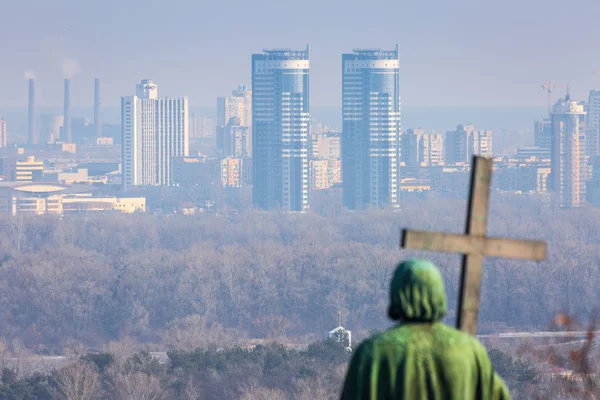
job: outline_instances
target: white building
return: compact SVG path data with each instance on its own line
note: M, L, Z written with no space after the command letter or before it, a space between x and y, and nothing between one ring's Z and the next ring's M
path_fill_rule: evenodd
M158 91L157 86L152 80L146 79L136 86L136 96L122 97L121 106L123 181L124 187L147 185L172 185L171 161L173 157L187 156L189 149L188 121L188 101L187 97L173 99L169 98L158 98Z
M351 331L341 326L339 326L328 333L328 337L342 344L348 351L352 351L352 347Z
M585 197L586 188L585 179L587 175L585 149L585 113L583 105L573 100L568 95L563 99L559 99L554 106L551 116L552 130L551 159L551 177L552 189L555 194L556 205L563 208L580 207Z
M231 96L219 97L217 99L217 126L226 126L231 118L239 118L241 126L252 126L252 92L246 85L239 85L237 90L233 90Z

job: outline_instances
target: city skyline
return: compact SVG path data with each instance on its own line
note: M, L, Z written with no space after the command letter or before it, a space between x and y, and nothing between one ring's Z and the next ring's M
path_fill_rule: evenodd
M387 11L371 22L351 7L343 10L333 4L317 3L309 0L302 8L292 8L299 21L308 20L315 29L284 29L286 18L293 6L268 7L270 1L248 4L236 4L237 19L233 22L224 5L212 5L201 13L197 5L185 1L177 6L158 4L144 8L134 1L123 4L108 0L91 12L89 5L68 1L54 2L50 5L35 4L36 12L32 13L27 1L7 4L4 11L9 17L0 29L0 35L11 38L3 49L5 62L0 67L0 106L25 106L27 102L23 76L26 71L33 71L38 79L37 94L39 107L60 104L60 80L72 74L72 104L92 104L91 80L96 77L103 79L104 106L118 105L118 98L127 93L128 83L150 76L161 83L168 98L185 92L193 105L207 106L232 85L249 81L250 56L259 44L263 48L286 46L299 47L310 43L315 63L312 74L314 106L335 106L341 92L339 60L344 49L362 47L388 47L397 41L400 45L401 72L404 79L402 89L405 105L424 106L516 105L531 106L544 104L545 98L539 86L548 79L562 84L570 80L573 98L586 98L588 89L599 86L599 76L592 73L600 64L600 57L590 52L585 63L572 63L565 61L592 46L599 29L592 18L600 9L599 3L588 0L579 5L588 11L582 14L555 0L545 2L543 6L524 6L515 0L496 4L483 5L467 1L450 4L435 4L438 12L431 14L427 5L384 4ZM579 21L570 28L569 35L548 35L552 28L570 15ZM179 22L159 29L145 21L176 16ZM253 24L260 14L261 4L269 9L269 24ZM469 20L468 24L455 24L456 20ZM143 41L154 47L136 46ZM423 23L427 26L427 34L423 34Z

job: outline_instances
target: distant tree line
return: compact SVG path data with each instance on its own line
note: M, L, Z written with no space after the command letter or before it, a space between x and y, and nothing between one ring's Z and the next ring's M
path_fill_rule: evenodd
M146 351L108 353L93 353L73 359L61 368L20 377L13 370L6 368L2 371L0 385L0 400L84 400L109 399L113 400L178 399L192 400L209 399L270 400L335 400L339 397L350 355L341 344L333 340L314 342L304 350L294 350L275 343L248 348L219 349L212 347L190 351L175 350L168 353L168 358L163 363ZM537 389L537 374L532 365L514 358L498 350L493 350L490 355L499 373L506 377L515 399L528 398L526 384Z
M343 324L359 339L372 329L383 329L390 325L386 315L390 274L399 260L413 256L428 257L442 269L450 304L447 322L453 322L459 276L460 256L400 251L398 247L400 228L460 232L464 229L465 201L444 199L424 199L418 203L405 203L401 212L374 209L363 212L344 212L338 216L251 211L228 217L207 214L180 216L89 214L61 218L0 216L0 334L11 353L22 347L39 354L61 354L76 342L90 349L102 349L108 342L127 339L168 350L189 350L213 345L229 347L246 343L251 338L306 344L323 338L336 324L337 309L341 311ZM598 266L600 237L600 211L595 209L552 210L529 198L493 195L489 235L549 241L548 260L540 263L494 259L485 260L480 321L480 331L543 329L558 309L585 320L598 305L600 278Z
M12 369L6 368L2 370L0 386L0 400L84 400L109 399L113 400L180 399L192 400L205 399L280 400L288 399L307 400L321 399L325 400L338 398L349 354L337 341L328 340L312 344L302 351L287 349L281 345L273 344L246 349L240 348L222 349L212 348L169 352L167 362L161 362L145 350L129 355L122 353L92 353L75 359L61 368L20 377Z

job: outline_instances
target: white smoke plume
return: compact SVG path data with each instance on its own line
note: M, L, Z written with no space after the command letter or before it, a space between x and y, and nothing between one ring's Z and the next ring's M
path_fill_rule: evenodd
M63 62L63 74L65 79L69 79L74 78L72 77L80 71L80 69L79 62L74 58L66 58Z
M31 79L35 79L36 78L35 74L33 70L26 70L24 73L24 78L27 80Z

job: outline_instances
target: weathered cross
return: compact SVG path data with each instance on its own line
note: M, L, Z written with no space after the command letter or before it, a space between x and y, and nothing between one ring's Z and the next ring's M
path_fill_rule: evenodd
M544 260L546 256L546 243L537 241L524 241L486 237L487 216L492 170L492 160L487 158L474 156L472 168L465 235L433 232L403 230L400 247L408 249L430 250L463 254L456 327L475 336L477 328L482 267L484 256L534 260Z

